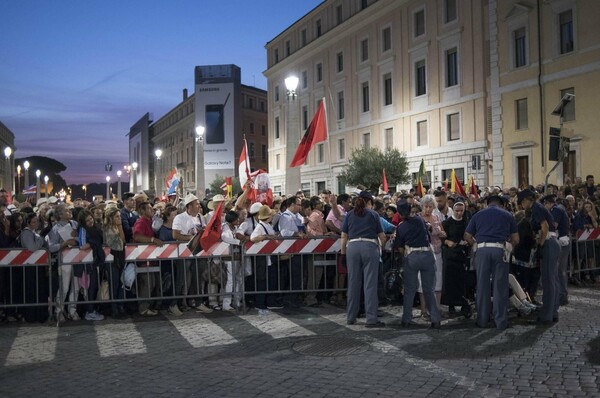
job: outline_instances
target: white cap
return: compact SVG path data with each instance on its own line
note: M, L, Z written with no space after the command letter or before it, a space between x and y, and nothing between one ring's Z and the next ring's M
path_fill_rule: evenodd
M254 214L258 213L262 206L262 204L258 202L253 204L252 204L249 211L250 214Z

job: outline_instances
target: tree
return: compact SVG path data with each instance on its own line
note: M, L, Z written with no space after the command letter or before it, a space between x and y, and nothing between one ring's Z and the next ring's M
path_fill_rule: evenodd
M386 176L389 186L395 186L396 184L407 183L411 180L408 171L408 163L405 155L396 149L387 149L383 153L377 148L362 148L353 150L346 169L338 176L344 179L348 185L357 185L361 184L367 187L368 190L377 194L379 186L382 184L382 170L386 169Z

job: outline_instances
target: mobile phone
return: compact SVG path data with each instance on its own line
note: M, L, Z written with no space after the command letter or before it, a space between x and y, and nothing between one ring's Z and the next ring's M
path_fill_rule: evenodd
M224 106L220 104L211 104L206 106L206 144L220 144L224 143L224 125L223 116Z

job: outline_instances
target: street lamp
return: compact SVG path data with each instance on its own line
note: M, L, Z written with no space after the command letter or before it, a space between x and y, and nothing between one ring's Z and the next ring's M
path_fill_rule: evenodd
M8 180L10 185L8 186L12 196L13 188L13 183L12 166L10 158L12 153L12 148L7 146L4 150L4 152L7 162L7 175L9 176Z
M290 163L294 156L298 145L300 141L298 123L297 112L295 104L295 99L297 95L296 91L299 81L298 77L294 76L289 76L284 80L286 88L286 92L288 100L288 116L286 122L286 164ZM300 173L300 167L288 168L286 169L285 186L285 192L292 193L299 189L300 189L300 182L301 178Z
M131 165L131 167L133 171L132 175L133 177L133 191L134 193L137 192L137 170L138 164L137 162L133 162Z
M122 172L121 170L117 170L117 174L116 172L118 178L117 191L117 197L119 200L122 196L121 187L121 178Z
M196 132L196 159L195 163L196 187L196 195L198 198L202 198L204 193L205 178L204 171L204 137L205 127L201 125L198 125L195 130Z
M110 183L109 185L110 180L110 176L106 176L106 200L109 200L110 198Z
M83 185L82 188L84 192L84 200L87 200L87 186L85 185Z
M46 174L46 176L44 176L44 180L46 189L46 193L45 196L47 200L49 196L49 188L48 186L49 178Z
M41 185L40 180L41 172L38 168L35 173L36 177L36 205L39 200L41 195Z
M159 173L159 169L160 159L162 155L163 151L160 149L156 149L155 152L156 159L156 163L154 169L154 180L155 194L155 198L160 196L159 195L159 191L158 182L159 180L157 176Z
M21 165L17 165L17 175L16 186L16 190L15 194L16 196L19 192L20 177L21 171Z
M25 160L23 164L24 172L24 186L26 190L29 186L29 174L28 170L30 166L30 165L29 161Z

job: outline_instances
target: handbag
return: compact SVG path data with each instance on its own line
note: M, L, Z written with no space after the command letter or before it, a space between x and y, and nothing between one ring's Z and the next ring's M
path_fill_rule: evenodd
M98 291L97 300L100 301L105 301L109 300L109 284L107 280L103 280L100 284L99 290Z
M201 241L201 237L203 233L204 229L201 229L193 236L187 244L187 247L193 255L196 255L202 251Z

